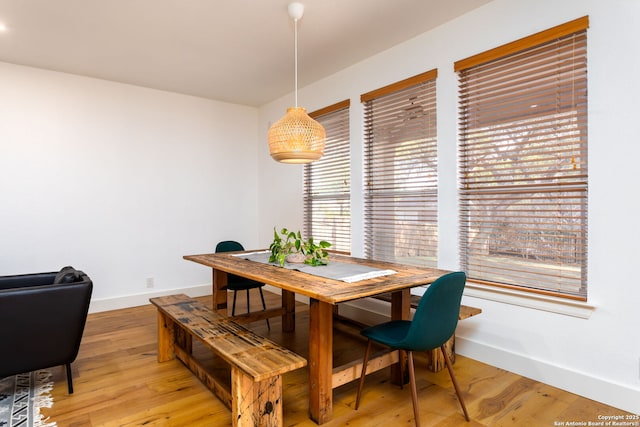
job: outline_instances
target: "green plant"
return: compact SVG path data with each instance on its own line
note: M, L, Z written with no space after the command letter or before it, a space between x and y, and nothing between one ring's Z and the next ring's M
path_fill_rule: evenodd
M284 266L287 256L292 254L299 253L304 254L304 263L313 266L326 265L329 255L327 249L332 245L328 242L323 240L316 244L311 236L307 241L303 239L300 231L296 232L282 228L279 234L274 226L274 239L269 248L271 252L269 262L277 262L280 266Z

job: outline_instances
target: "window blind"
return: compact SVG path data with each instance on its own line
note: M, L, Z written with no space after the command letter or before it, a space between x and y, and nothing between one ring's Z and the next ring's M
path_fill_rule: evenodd
M437 151L436 118L436 84L437 70L433 70L360 96L365 112L365 204L365 256L372 259L426 266L437 266Z
M305 236L312 236L316 242L326 240L332 244L331 249L346 252L351 252L350 225L351 218L350 201L350 148L349 125L349 104L348 100L309 114L325 128L326 134L326 142L324 154L320 160L304 165L304 230Z
M588 18L584 17L455 64L459 76L460 178L461 265L470 278L497 285L586 300L587 270L587 36Z

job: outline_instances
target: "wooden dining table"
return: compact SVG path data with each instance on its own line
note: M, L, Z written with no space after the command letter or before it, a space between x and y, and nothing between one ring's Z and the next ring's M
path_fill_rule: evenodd
M239 253L225 252L212 254L186 255L182 258L213 268L212 288L213 309L227 315L227 295L226 290L227 274L233 274L255 280L282 289L282 307L251 315L251 320L282 314L282 331L293 331L295 327L295 294L309 297L309 352L308 356L309 378L309 417L317 423L322 424L331 420L333 411L333 389L359 378L362 367L362 361L355 361L339 366L333 366L333 332L334 310L337 304L387 293L391 294L391 319L410 319L410 288L427 285L448 272L444 270L371 260L336 254L331 254L329 262L350 263L385 271L390 270L395 273L350 282L322 277L275 265L244 259ZM404 362L396 351L383 354L370 360L367 373L390 366L392 379L396 383L403 381L399 364Z

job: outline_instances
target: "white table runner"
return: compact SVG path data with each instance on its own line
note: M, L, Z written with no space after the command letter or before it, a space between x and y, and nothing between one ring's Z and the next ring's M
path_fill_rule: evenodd
M395 270L385 270L363 265L341 262L330 257L327 265L323 266L312 266L304 264L286 263L283 268L294 270L317 276L351 283L363 280L395 274ZM270 251L262 251L258 252L253 252L233 255L252 261L279 266L277 263L269 263Z

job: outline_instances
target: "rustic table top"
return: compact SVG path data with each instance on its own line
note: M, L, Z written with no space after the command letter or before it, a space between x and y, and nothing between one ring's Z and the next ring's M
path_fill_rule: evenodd
M445 270L363 259L344 255L331 254L330 259L338 262L360 264L383 270L395 270L396 274L362 280L352 283L320 277L270 264L266 264L248 260L235 256L238 252L218 253L194 255L187 255L183 258L212 268L252 279L292 292L332 304L368 297L388 292L393 292L408 288L429 284L449 271Z

